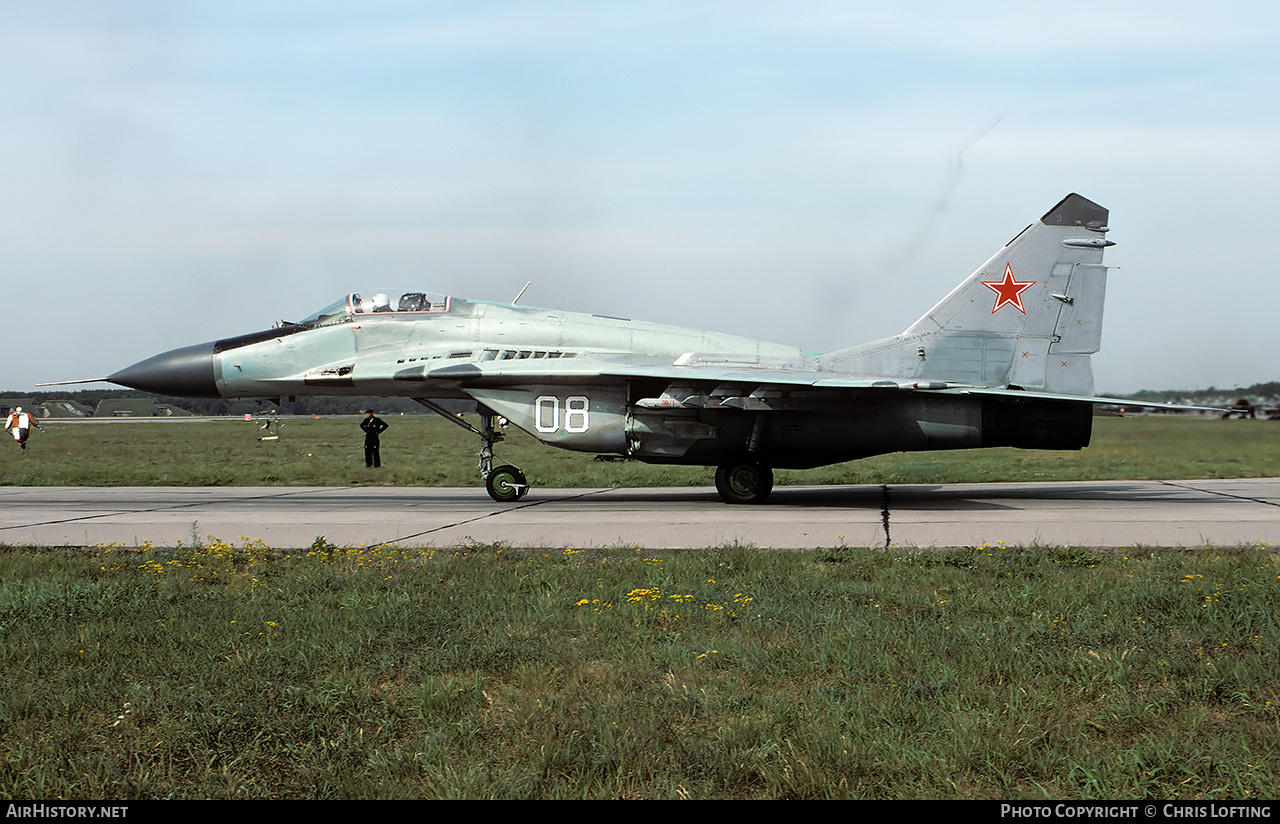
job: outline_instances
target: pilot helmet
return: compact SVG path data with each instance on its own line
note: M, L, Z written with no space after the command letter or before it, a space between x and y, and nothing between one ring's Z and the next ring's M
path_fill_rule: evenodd
M388 309L390 305L389 297L384 293L376 293L373 298L373 305L374 311L380 311Z

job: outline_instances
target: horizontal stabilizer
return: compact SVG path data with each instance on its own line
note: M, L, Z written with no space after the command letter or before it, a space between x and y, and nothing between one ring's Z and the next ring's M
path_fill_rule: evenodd
M985 388L950 388L942 394L957 394L1014 399L1086 403L1097 405L1173 410L1178 411L1204 411L1219 412L1228 411L1220 407L1215 407L1165 403L1096 396L1080 396L1013 389Z

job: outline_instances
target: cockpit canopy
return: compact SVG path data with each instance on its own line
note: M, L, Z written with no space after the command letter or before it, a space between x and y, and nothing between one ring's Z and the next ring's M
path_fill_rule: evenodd
M446 295L428 292L389 290L352 293L302 320L298 325L319 326L343 322L362 315L380 313L443 313L449 311L450 299Z

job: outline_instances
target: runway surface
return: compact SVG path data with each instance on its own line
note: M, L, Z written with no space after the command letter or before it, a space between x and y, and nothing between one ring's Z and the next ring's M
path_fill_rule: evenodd
M276 548L308 548L319 535L339 547L393 543L406 547L500 542L523 547L587 547L633 545L654 549L715 547L736 542L766 548L853 546L936 547L1039 544L1097 547L1180 547L1280 544L1280 479L1241 480L1141 481L821 487L777 487L766 505L725 506L711 488L583 489L535 489L517 505L497 505L480 489L350 487L346 488L96 488L0 487L0 544L52 546L141 545L170 546L215 537L235 544L252 537Z

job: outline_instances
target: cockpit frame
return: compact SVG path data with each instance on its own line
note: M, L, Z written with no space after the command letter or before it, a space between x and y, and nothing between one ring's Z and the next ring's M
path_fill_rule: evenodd
M331 325L350 321L358 317L377 315L441 314L449 312L451 307L451 298L443 294L421 291L377 290L363 293L354 292L300 321L297 325L315 327Z

